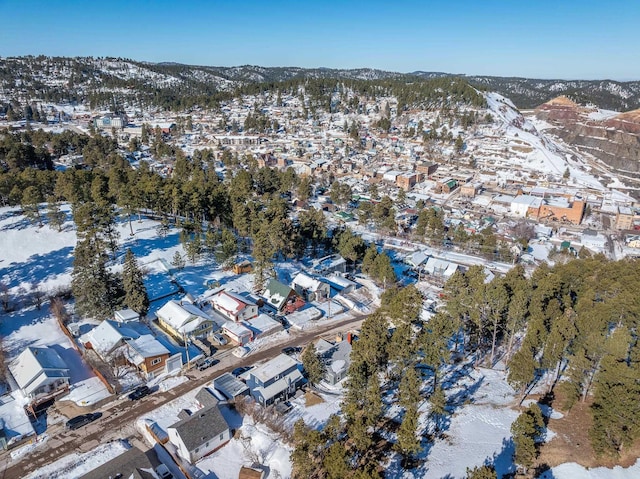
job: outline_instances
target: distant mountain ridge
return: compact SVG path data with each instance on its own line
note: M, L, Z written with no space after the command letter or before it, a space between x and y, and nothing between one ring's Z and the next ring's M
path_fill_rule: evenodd
M418 71L403 73L369 68L337 69L332 68L266 67L251 65L227 67L188 65L172 62L154 63L118 58L27 56L0 58L0 100L23 100L29 96L47 98L51 100L79 97L116 92L123 96L135 96L134 90L148 89L155 95L210 95L220 91L228 91L247 83L272 83L301 78L335 78L357 80L398 80L427 79L460 76L476 87L497 92L511 99L518 108L533 108L560 95L565 95L580 104L592 104L604 109L626 111L640 108L640 81L621 82L610 80L547 80L507 77L462 75L439 72Z

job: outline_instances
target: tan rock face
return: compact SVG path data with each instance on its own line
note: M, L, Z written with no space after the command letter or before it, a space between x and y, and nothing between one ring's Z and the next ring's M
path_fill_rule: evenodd
M613 168L627 173L640 174L640 110L626 112L604 120L591 120L588 115L595 109L583 107L564 96L553 99L535 109L536 116L556 126L554 133L570 144L592 154Z

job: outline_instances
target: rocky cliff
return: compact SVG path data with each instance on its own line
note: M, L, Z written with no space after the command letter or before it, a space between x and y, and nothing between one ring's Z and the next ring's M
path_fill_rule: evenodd
M558 97L542 105L535 109L535 116L546 121L554 126L554 133L570 144L575 146L584 151L590 153L610 166L621 174L640 178L640 109L619 114L612 112L604 112L595 108L581 106L565 97Z

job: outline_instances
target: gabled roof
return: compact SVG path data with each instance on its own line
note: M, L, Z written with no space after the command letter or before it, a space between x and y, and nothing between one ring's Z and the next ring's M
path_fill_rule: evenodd
M280 354L274 358L251 370L249 373L264 383L272 379L276 376L281 375L286 371L293 367L297 367L298 363L288 355Z
M300 272L294 278L292 282L292 286L299 286L300 288L314 292L318 291L318 289L322 287L323 284L327 284L321 281L310 276L304 273Z
M211 300L212 305L217 309L222 310L231 314L236 315L246 307L250 305L255 305L252 302L236 294L224 290L214 296Z
M157 477L153 472L153 465L150 459L150 455L156 455L151 451L143 452L135 446L82 476L81 479L97 479L114 478L121 474L122 479L151 479Z
M265 285L265 289L262 295L270 305L275 306L279 311L283 307L287 299L293 291L290 287L273 278L270 278Z
M170 426L171 429L175 429L189 452L201 446L212 439L217 437L230 428L217 405L213 405L200 410L188 417Z
M128 344L136 355L143 359L159 356L166 354L170 354L170 351L152 335L148 334L139 337L138 339L127 341ZM140 364L137 361L136 364Z
M69 378L69 370L66 364L54 349L46 347L44 348L28 347L10 364L9 368L19 387L24 390L28 388L41 374L49 378Z
M96 327L88 333L84 337L99 354L104 355L108 354L125 340L136 339L141 335L134 330L123 325L121 323L110 320L104 320Z
M197 329L199 325L206 321L212 321L209 316L194 305L187 302L180 302L175 300L171 300L158 310L156 315L172 328L179 333L189 333Z

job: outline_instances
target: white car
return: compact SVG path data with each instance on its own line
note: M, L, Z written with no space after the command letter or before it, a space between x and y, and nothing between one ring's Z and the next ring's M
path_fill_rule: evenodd
M250 351L250 349L244 346L240 346L236 348L232 351L233 355L239 358L241 358L247 355Z
M212 340L218 344L218 345L223 346L227 344L228 342L226 338L220 334L219 333L215 333L211 335Z

